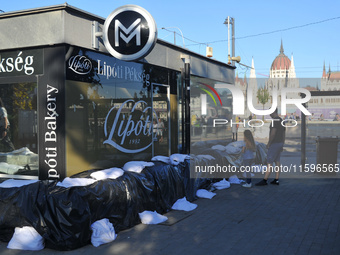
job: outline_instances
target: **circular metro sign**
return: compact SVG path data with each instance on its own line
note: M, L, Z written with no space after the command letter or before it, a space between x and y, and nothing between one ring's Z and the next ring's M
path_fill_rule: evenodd
M104 44L110 54L120 60L129 61L137 60L146 56L153 48L157 39L157 26L152 16L144 8L134 5L125 5L118 8L111 13L105 21L103 34Z

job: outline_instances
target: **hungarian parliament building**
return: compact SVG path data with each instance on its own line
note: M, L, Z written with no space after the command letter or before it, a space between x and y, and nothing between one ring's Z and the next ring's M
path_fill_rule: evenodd
M275 89L279 92L283 88L300 88L301 79L297 78L296 75L293 55L290 60L284 53L283 45L281 40L280 53L276 57L272 63L270 70L269 78L264 79L256 77L254 62L252 58L252 67L251 67L249 79L247 79L245 75L243 79L238 77L238 73L236 73L235 80L235 85L243 90L246 101L247 96L247 92L251 87L254 108L258 109L268 109L272 106L272 102L271 98L264 106L258 100L254 100L257 96L258 89L261 88L267 89L270 95L272 90ZM312 121L315 120L320 120L324 121L337 120L338 116L340 113L340 95L331 95L338 93L327 92L327 96L323 95L312 96L307 105L308 111L312 114L308 119ZM340 71L331 71L331 67L326 73L325 63L324 63L322 76L320 80L317 78L317 87L309 86L311 85L302 87L311 91L340 91ZM296 117L300 116L300 111L295 105L287 105L287 114ZM297 98L292 95L287 94L287 98ZM280 95L278 95L279 98L278 103L280 109ZM289 116L281 116L284 117L291 117Z

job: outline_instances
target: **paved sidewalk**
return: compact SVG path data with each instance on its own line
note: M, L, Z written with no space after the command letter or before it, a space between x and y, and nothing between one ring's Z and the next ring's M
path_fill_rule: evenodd
M217 195L212 199L199 199L194 202L198 204L197 209L191 212L172 211L165 215L169 217L169 222L161 225L145 225L141 224L120 233L114 242L96 248L91 245L72 251L62 252L46 249L37 252L8 250L5 243L0 243L0 254L4 255L21 254L65 254L69 255L78 254L86 255L91 254L127 254L131 255L139 254L268 254L340 254L340 179L282 179L280 186L271 185L247 189L235 184L231 185L230 189L216 191Z

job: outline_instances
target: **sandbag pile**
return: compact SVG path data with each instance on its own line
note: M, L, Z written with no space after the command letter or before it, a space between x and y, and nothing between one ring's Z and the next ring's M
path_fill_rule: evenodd
M39 234L39 238L43 238L46 247L57 250L71 250L90 244L93 231L91 227L96 222L103 219L108 219L116 233L140 223L139 213L146 211L155 211L161 214L168 212L177 200L184 197L191 201L196 198L196 191L201 187L189 187L188 185L204 184L209 185L211 180L202 180L198 182L191 182L189 173L190 163L188 157L184 157L182 162L176 161L176 164L168 164L161 161L155 161L150 164L144 164L144 168L140 171L131 171L127 169L122 172L118 169L91 170L66 178L61 182L35 181L25 182L23 186L17 185L17 180L5 180L2 188L0 182L0 241L9 242L12 238L16 228L31 227ZM12 181L12 184L7 183Z

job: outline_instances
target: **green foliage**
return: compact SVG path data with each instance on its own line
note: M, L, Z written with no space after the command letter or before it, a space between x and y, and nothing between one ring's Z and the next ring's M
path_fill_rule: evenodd
M263 106L263 110L264 109L264 105L269 101L270 97L268 90L269 89L263 88L259 88L261 89L258 89L257 93L257 97L259 101Z
M258 100L262 105L264 110L264 105L269 101L270 97L268 90L269 89L264 88L260 88L259 90L258 88L257 95ZM264 120L264 116L262 116L263 121Z
M35 108L36 108L36 101L35 103L36 98L34 96L33 98L34 92L35 87L36 89L36 84L34 83L18 83L13 86L12 107L14 113L17 114L18 110L31 110Z

